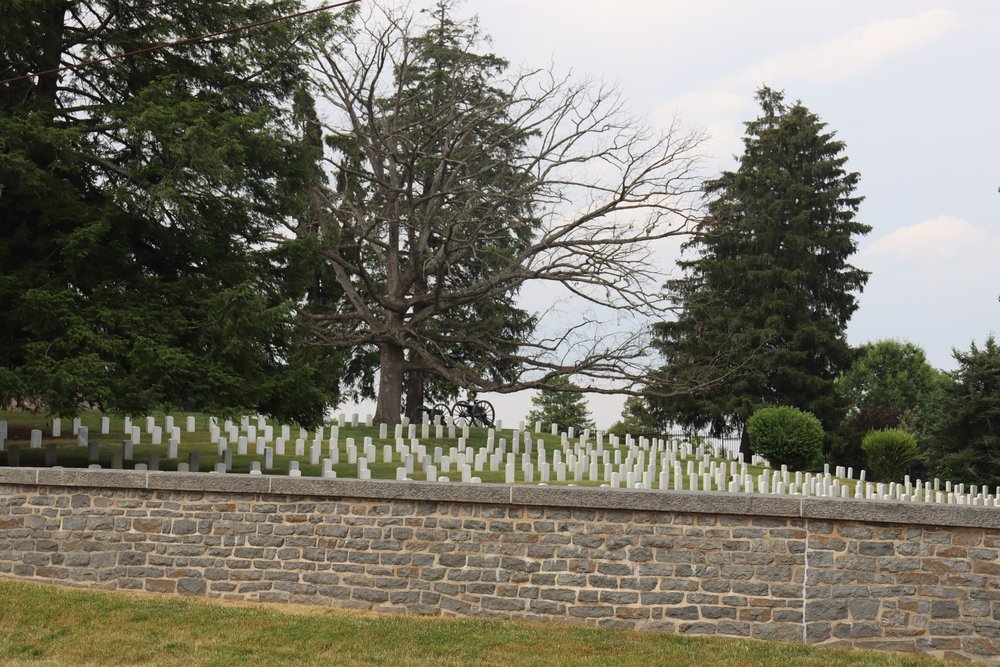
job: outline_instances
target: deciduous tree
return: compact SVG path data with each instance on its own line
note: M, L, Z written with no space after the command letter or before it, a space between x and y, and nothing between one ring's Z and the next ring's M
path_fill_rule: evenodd
M929 416L935 412L937 403L949 381L946 375L928 364L923 349L912 343L893 340L883 340L862 345L855 350L856 358L849 369L837 380L837 389L846 402L847 414L830 454L832 460L841 465L862 466L861 441L869 431L903 426L922 436L918 441L923 442Z
M417 372L474 392L554 387L563 375L574 375L588 391L638 390L648 375L646 335L591 327L595 319L582 308L569 320L552 327L521 308L514 297L527 287L553 296L569 295L622 316L662 315L666 301L655 287L659 274L648 253L648 243L683 232L693 212L688 196L698 187L691 177L698 139L672 128L662 135L628 116L615 90L596 83L579 83L543 70L511 73L502 59L479 51L482 38L474 22L454 20L449 2L440 4L428 27L416 26L414 16L374 12L348 40L317 43L319 91L334 110L329 119L331 169L339 183L322 223L324 235L334 240L326 255L346 296L331 312L312 320L320 343L378 358L377 420L391 422L399 420L404 374Z

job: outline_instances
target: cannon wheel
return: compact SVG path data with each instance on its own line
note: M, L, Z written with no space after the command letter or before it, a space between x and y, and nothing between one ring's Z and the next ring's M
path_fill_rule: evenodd
M495 415L494 407L487 401L480 400L475 402L465 401L459 401L455 403L454 410L454 417L456 421L463 420L466 425L477 427L487 427L492 426Z
M446 422L445 417L452 418L452 410L447 404L439 403L432 406L433 413L431 416L431 423L434 423L434 417L440 417L440 421L443 425Z
M465 401L459 401L454 404L452 416L457 425L460 421L463 423L471 426L473 422L473 414L474 406L472 403Z
M480 400L475 402L474 420L479 422L478 426L491 427L495 424L495 407L489 402L484 400Z

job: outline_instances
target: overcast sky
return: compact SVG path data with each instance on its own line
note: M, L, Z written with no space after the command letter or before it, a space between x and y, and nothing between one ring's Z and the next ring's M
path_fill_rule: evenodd
M1000 1L841 0L836 2L789 0L616 0L466 0L458 14L479 16L483 30L493 38L492 50L516 67L545 66L617 83L635 112L663 125L678 113L691 128L708 131L706 176L735 167L734 155L740 153L743 123L758 114L752 94L761 83L785 91L787 100L798 99L820 116L845 144L849 168L862 174L858 191L865 199L858 218L874 228L861 242L853 263L872 272L847 333L852 345L892 337L922 345L932 365L952 370L951 348L965 349L1000 328L1000 131L996 126L1000 115ZM530 407L530 394L495 398L499 414L508 425L521 419ZM622 398L596 397L590 403L599 426L607 427L619 416Z

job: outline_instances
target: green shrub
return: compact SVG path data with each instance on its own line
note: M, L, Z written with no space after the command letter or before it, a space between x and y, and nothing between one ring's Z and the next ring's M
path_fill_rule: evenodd
M779 406L758 409L749 419L746 427L751 449L755 453L763 456L774 465L786 464L792 469L802 469L808 467L818 459L821 453L824 437L824 432L820 421L812 414L793 407Z
M905 430L897 428L870 431L864 436L861 446L867 457L867 467L879 481L897 481L901 480L910 466L922 459L918 448L915 435Z

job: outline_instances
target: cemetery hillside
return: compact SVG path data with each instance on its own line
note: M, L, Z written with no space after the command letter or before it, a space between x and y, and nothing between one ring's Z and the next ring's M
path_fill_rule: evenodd
M924 105L885 121L894 101L854 90L850 81L908 63L924 42L993 21L957 21L968 6L898 18L899 7L855 2L757 9L738 41L724 35L750 7L732 0L696 8L672 2L614 7L580 2L553 19L563 0L505 5L474 0L376 1L35 0L7 2L0 23L0 610L0 662L7 664L748 664L919 665L955 660L1000 664L1000 350L994 332L959 316L960 309L995 313L1000 299L978 302L1000 237L953 215L904 225L909 209L947 196L973 207L971 196L928 187L885 205L880 189L957 160L930 152L900 169L879 165L898 128ZM907 327L906 301L944 273L968 282L943 300L920 294L920 307L947 324L950 358L929 327ZM537 55L568 35L588 48L567 61ZM686 93L674 87L707 66L725 67ZM905 290L884 287L903 265L911 269ZM804 11L810 28L771 32ZM476 10L507 32L495 42ZM657 56L640 52L654 26ZM683 28L711 18L710 35Z
M333 478L414 480L440 482L561 485L866 499L1000 507L1000 489L939 479L922 480L903 473L895 480L890 473L907 470L907 463L896 450L891 464L879 468L890 472L875 482L864 469L823 464L817 471L774 464L758 454L745 461L736 441L702 436L613 434L587 428L580 432L560 429L558 424L504 427L501 420L492 427L471 426L463 420L439 419L412 424L405 419L392 427L341 414L332 423L310 431L298 425L279 424L261 416L225 420L205 415L158 414L136 419L111 417L92 412L67 420L20 412L0 412L0 448L9 467L75 467L261 475L311 476ZM783 456L781 434L760 435L759 450ZM819 452L823 433L819 430L814 452L786 458L797 464Z

